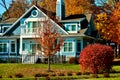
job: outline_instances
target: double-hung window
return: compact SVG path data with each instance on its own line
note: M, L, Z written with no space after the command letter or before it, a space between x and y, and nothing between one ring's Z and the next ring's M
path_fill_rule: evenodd
M28 31L29 33L33 33L37 31L36 30L37 26L38 26L36 21L32 21L34 22L31 21L29 22L28 23Z
M64 52L72 52L73 50L73 43L71 42L65 42L64 45Z
M66 27L66 31L76 31L77 29L75 28L77 28L76 24L67 24Z
M30 46L30 53L35 53L37 49L41 50L40 45L36 43L31 43Z
M0 45L0 53L7 52L8 52L7 44L8 45L6 42L1 42Z

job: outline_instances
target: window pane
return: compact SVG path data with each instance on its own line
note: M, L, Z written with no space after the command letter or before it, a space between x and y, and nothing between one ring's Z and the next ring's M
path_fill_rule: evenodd
M30 44L30 53L35 53L36 51L36 46L38 45L34 44Z
M71 30L71 26L69 25L66 26L66 31L70 31Z
M0 42L0 52L2 52L2 44Z
M69 43L69 51L72 51L72 43Z
M41 50L41 47L38 43L37 46L38 50Z
M76 25L66 25L66 31L76 31Z
M72 31L76 31L76 25L71 25Z
M7 44L4 43L3 46L3 52L7 52Z
M73 49L72 42L66 42L68 43L64 43L64 52L71 52Z
M0 43L0 52L7 52L7 43Z
M64 43L64 50L66 53L67 49L67 43Z
M33 28L36 28L37 26L37 22L33 22Z
M25 51L25 43L23 43L22 46L22 50Z

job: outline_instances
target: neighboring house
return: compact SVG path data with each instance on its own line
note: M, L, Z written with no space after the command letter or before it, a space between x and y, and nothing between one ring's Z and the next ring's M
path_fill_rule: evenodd
M45 10L34 5L29 9L18 19L14 23L10 24L6 23L1 23L0 26L1 35L0 38L0 58L8 57L12 58L21 57L22 55L22 63L26 63L31 61L31 59L34 59L32 63L36 62L36 59L38 59L38 54L35 50L34 47L38 47L38 45L33 39L34 33L36 33L39 24L43 24L39 22L42 20L46 20L44 19L49 16ZM57 0L56 5L56 18L58 19L59 23L56 23L51 17L51 22L53 23L55 27L57 27L59 33L62 34L62 37L65 37L64 45L62 49L58 53L61 55L65 55L67 60L71 57L79 57L80 53L81 50L88 44L96 42L97 33L94 24L93 19L91 14L69 15L71 16L65 17L65 7L64 0ZM31 53L35 53L36 56L29 58L28 58ZM7 28L9 29L6 29Z

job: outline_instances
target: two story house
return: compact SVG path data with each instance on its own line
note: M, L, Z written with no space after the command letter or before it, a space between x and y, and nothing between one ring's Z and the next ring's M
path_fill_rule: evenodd
M39 55L34 49L34 47L38 47L39 45L34 41L34 37L32 37L36 34L34 34L39 26L37 25L41 24L40 21L44 20L50 16L48 15L47 14L48 11L47 11L34 5L28 9L22 16L13 23L7 24L9 23L1 23L0 26L0 59L3 59L8 57L11 58L15 58L17 57L22 59L22 63L26 63L31 61L31 59L34 59L32 63L35 63L37 58L40 57L37 55ZM63 37L65 37L64 45L58 53L60 53L60 55L62 55L66 56L66 60L69 60L70 57L79 57L81 50L86 46L91 43L92 43L96 42L97 38L96 40L97 33L94 24L93 19L91 14L81 14L71 15L66 17L65 14L65 5L64 0L57 0L56 5L56 14L52 14L57 17L55 18L58 19L58 23L55 22L53 18L50 17L51 22L53 23L55 27L57 27L59 33L62 34ZM35 55L37 56L30 58L27 56L34 52L36 52Z

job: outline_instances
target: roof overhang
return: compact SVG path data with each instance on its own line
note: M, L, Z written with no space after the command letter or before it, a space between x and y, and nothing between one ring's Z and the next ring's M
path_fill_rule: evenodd
M60 23L67 22L80 22L86 18L77 18L75 19L67 19L59 21Z
M0 36L0 39L19 39L21 37L19 35L16 35L12 36Z
M61 37L66 38L72 38L70 37L74 38L83 37L83 38L95 40L96 38L83 34L72 34L68 35L61 35Z

